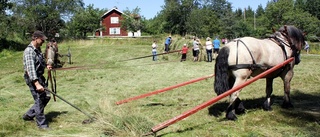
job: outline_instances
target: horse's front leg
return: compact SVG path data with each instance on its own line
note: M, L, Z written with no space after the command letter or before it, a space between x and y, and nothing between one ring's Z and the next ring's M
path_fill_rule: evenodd
M283 81L284 85L284 101L282 105L282 108L287 108L285 109L292 108L293 108L293 106L290 99L290 83L293 76L293 71L292 69L286 73L285 76L281 77Z
M266 100L263 105L263 109L267 111L268 111L272 110L271 105L271 95L273 91L273 78L266 78Z

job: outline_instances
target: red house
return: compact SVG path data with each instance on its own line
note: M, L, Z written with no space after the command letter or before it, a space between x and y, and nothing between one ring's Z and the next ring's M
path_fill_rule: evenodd
M118 10L116 7L108 11L101 16L101 23L104 28L102 29L98 29L95 34L95 36L132 36L132 32L128 32L123 28L121 28L121 20L124 19L120 16L123 15L125 15L122 11ZM135 36L141 36L141 35L140 31L136 32L135 31Z

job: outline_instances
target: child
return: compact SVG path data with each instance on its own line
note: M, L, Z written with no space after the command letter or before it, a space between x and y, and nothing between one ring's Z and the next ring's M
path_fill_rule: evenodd
M157 45L155 40L152 45L152 49L153 61L156 61L157 59L157 49L156 51Z
M186 61L186 58L188 50L187 44L184 44L182 48L181 54L182 52L181 62L184 61Z

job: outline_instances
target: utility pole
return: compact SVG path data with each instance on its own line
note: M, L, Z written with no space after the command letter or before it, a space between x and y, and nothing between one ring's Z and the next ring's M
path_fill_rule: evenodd
M244 8L244 22L246 19L246 8Z
M254 10L254 30L256 30L256 12Z

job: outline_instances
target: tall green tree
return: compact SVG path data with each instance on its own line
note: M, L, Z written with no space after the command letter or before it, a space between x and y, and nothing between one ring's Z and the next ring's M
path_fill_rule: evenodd
M144 30L143 31L143 32L154 35L155 34L160 34L165 33L165 23L166 25L164 14L163 14L160 12L157 16L151 19L147 20L145 25L146 25Z
M83 7L84 4L82 0L11 0L14 4L13 13L13 17L15 21L20 28L16 28L15 31L20 32L24 34L27 32L31 33L35 30L40 30L46 32L44 33L50 37L52 37L57 33L65 26L65 22L77 11L84 8Z
M226 0L203 0L204 6L213 11L217 18L213 18L212 21L219 27L215 28L212 28L215 33L213 34L216 36L225 37L234 35L232 31L233 28L232 27L235 23L234 13L232 12L232 8L231 3Z
M91 35L94 35L95 31L100 28L101 28L100 24L100 20L102 13L105 10L101 10L97 8L94 8L93 5L89 5L84 9L82 9L75 13L74 15L68 23L67 26L67 30L68 30L66 35L75 38L83 38L83 39L87 37L88 33Z
M294 3L293 0L280 0L276 2L272 2L268 3L266 8L265 13L266 16L269 20L269 26L267 27L272 28L272 27L279 28L281 26L286 24L285 20L282 18L284 17L283 15L287 12L293 11L294 7Z
M9 29L11 22L10 17L7 15L6 10L8 10L12 8L13 4L8 1L10 0L1 0L0 3L0 38L4 38L8 35L8 31L7 30Z
M166 5L162 6L162 13L164 17L165 25L164 23L164 28L165 32L175 34L185 35L187 32L186 23L191 14L192 10L195 10L199 8L200 2L201 1L195 0L165 0L165 4Z
M304 8L304 10L307 11L312 15L316 17L320 20L320 7L319 9L320 5L320 0L305 0L303 1L305 5Z
M123 20L121 20L121 27L126 28L126 30L131 31L133 34L134 37L134 32L136 32L140 30L144 29L145 25L144 20L145 22L145 18L140 15L140 8L137 7L131 11L127 8L124 12L123 16L122 14Z

